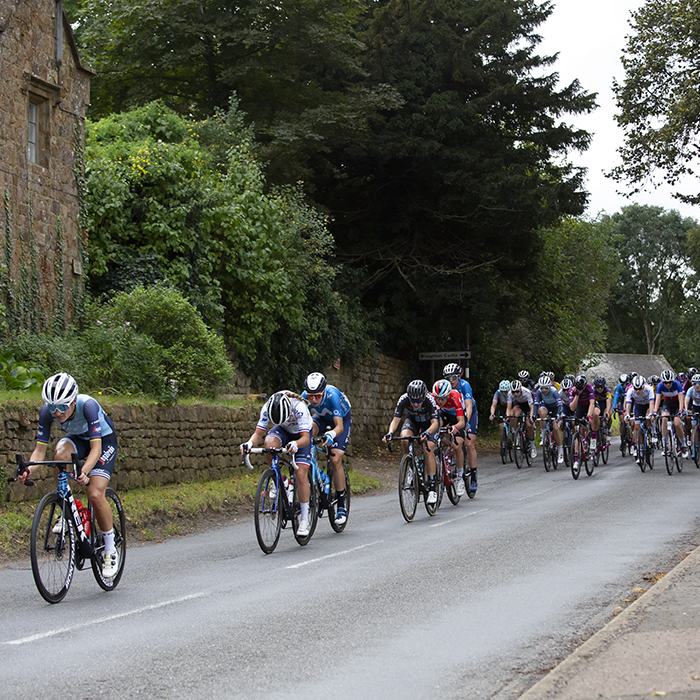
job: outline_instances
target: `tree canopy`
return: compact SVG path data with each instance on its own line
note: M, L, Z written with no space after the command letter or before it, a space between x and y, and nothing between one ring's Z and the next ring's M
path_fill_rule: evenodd
M700 84L698 80L700 69L700 0L647 0L641 8L632 12L631 32L622 59L625 75L621 83L615 82L614 89L620 113L616 118L624 133L624 143L620 150L623 163L611 173L617 180L629 182L637 193L648 183L655 184L660 177L675 186L683 175L694 175L700 146ZM685 203L700 204L700 193L679 193L675 195Z

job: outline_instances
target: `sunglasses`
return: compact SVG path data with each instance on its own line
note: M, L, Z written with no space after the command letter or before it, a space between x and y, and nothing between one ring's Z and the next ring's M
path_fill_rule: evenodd
M316 394L307 394L308 398L311 399L315 400L320 399L324 396L323 395L322 393L318 393Z
M461 375L457 374L450 374L452 375L447 375L446 378L451 381L459 379Z
M57 411L62 413L67 411L71 405L68 404L47 404L48 409L52 413L57 412Z
M513 394L518 394L522 393L522 390L518 389L520 390L513 390Z
M422 404L424 399L417 399L419 400L410 399L410 403L414 405L418 405Z

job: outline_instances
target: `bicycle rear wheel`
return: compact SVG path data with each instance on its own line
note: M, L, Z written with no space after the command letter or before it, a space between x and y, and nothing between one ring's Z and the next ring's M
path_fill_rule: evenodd
M525 460L524 451L526 448L522 445L522 436L521 431L517 430L514 436L514 442L513 449L515 460L516 467L520 470Z
M545 472L549 472L552 466L551 439L549 430L545 429L542 436L542 449Z
M64 500L58 493L51 493L44 496L35 512L31 531L30 552L33 577L41 596L48 602L54 604L60 602L65 596L71 583L75 568L75 530L70 513L67 518L62 518ZM56 533L52 531L57 524L60 531Z
M347 470L344 464L341 465L344 474L345 482L345 500L344 505L347 515L344 523L336 523L336 517L338 505L338 494L335 488L333 475L331 473L331 483L329 495L329 505L328 514L330 523L333 530L337 533L342 532L346 527L349 517L350 512L351 490L350 482Z
M416 470L415 464L411 456L407 454L403 456L400 466L398 484L400 508L404 519L408 522L412 521L415 515L418 501L418 476Z
M115 546L118 556L118 566L116 574L109 578L104 577L102 571L104 560L104 544L103 535L90 504L90 518L91 522L90 535L90 540L93 551L91 563L94 576L99 586L107 591L113 590L118 584L123 573L126 553L127 536L126 531L126 520L122 504L117 494L112 488L108 487L105 492L105 496L112 513Z
M674 465L675 453L671 429L669 428L664 436L663 443L666 468L668 474L672 476Z
M451 504L456 505L460 502L461 496L457 495L456 486L457 476L456 467L454 461L454 451L450 444L443 452L443 462L445 489ZM502 455L504 464L505 462L505 455Z
M583 442L579 434L577 432L573 437L570 457L571 461L571 470L574 480L578 479L580 474L582 457L583 457Z
M693 445L693 457L695 464L696 468L700 468L700 434L697 430L694 438Z
M654 464L654 454L655 450L654 446L651 442L651 435L649 432L645 432L644 439L645 446L646 462L650 470L653 470Z
M268 468L262 474L259 480L256 491L254 516L256 536L260 547L264 553L269 554L273 552L277 545L280 537L282 516L282 500L281 489L284 488L282 484L278 484L275 470ZM273 497L269 496L272 490Z
M310 490L309 507L309 511L308 515L309 521L309 535L301 536L297 534L301 513L301 507L298 501L298 490L295 486L294 493L294 517L292 525L294 536L297 542L302 546L306 545L309 542L315 531L318 519L318 494L315 481L313 478L311 464L307 471L307 478Z
M604 430L603 432L604 446L601 452L602 459L604 464L608 463L610 447L610 443L608 437L608 431Z

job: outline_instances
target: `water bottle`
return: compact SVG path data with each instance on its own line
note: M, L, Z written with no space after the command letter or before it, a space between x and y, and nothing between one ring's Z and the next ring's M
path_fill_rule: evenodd
M319 468L317 472L321 488L327 496L329 492L329 478L323 470Z
M79 515L86 535L89 535L90 529L90 517L89 510L84 507L80 499L75 498L76 507Z
M287 494L288 503L292 504L293 502L294 486L292 480L288 479L286 475L283 475L283 484Z

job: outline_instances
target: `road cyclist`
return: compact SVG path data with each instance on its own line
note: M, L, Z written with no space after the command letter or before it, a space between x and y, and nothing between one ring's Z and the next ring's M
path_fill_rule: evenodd
M352 422L350 401L337 387L328 384L324 375L315 371L307 376L301 397L309 401L313 424L312 431L313 439L322 435L325 442L331 449L330 459L333 471L334 486L337 498L337 508L335 516L335 524L342 525L347 521L347 510L345 506L345 478L342 466L342 459L346 451L350 435Z
M561 397L548 374L542 374L538 383L539 387L533 399L534 407L534 414L537 418L540 432L543 451L549 447L544 445L545 421L548 417L552 419L552 431L557 449L557 464L563 463L564 459L562 448L563 443L560 422L562 414L562 402ZM545 456L545 465L547 465L546 458Z
M464 473L464 478L471 498L477 489L477 461L476 438L478 427L478 411L470 383L462 377L463 371L460 365L456 363L449 363L443 369L443 377L449 381L453 390L457 390L462 396L466 423L465 432L466 436L464 443L470 473Z
M438 408L434 398L428 391L425 382L418 379L410 382L405 393L398 400L395 411L387 432L381 440L386 444L390 443L398 427L405 412L406 416L400 432L401 438L414 437L420 437L420 443L423 450L428 480L428 493L426 499L426 505L437 504L438 496L436 489L436 465L434 449L439 428L438 413ZM403 440L402 445L404 453L408 453L408 442Z
M570 409L578 421L586 416L591 424L591 431L590 448L593 453L597 448L597 432L600 423L599 418L595 413L596 407L594 393L594 387L588 382L585 375L580 374L575 379L573 387L569 390L570 396Z
M523 386L519 379L511 382L511 389L508 395L507 413L507 417L510 421L511 430L514 432L518 429L518 421L522 415L526 422L526 429L528 441L528 445L522 447L525 450L529 449L531 459L536 458L536 450L533 417L534 419L534 403L532 392Z
M632 380L625 397L625 413L624 418L626 422L632 422L634 427L635 460L640 468L644 466L644 448L640 440L640 424L641 420L652 421L654 417L654 392L643 376L637 375Z
M507 412L508 396L511 386L510 380L502 380L499 385L493 396L489 419L493 422L497 417L499 424L500 446L500 454L503 462L505 465L507 455L509 452L509 446L510 436L509 423L505 419Z
M53 461L71 462L74 452L83 463L77 478L78 483L86 487L87 497L93 509L104 540L102 575L107 579L113 578L120 569L119 555L115 543L115 534L113 526L113 512L106 495L110 479L115 467L118 450L118 442L114 425L97 401L88 395L79 393L77 383L71 375L61 372L50 377L43 383L42 396L44 403L40 411L36 443L29 462L44 462L49 442L52 425L57 425L65 434L54 447ZM37 465L27 468L17 479L23 483L27 482ZM60 533L65 526L61 517L53 527L53 533ZM58 481L58 469L54 469L54 476Z
M688 459L688 451L685 445L685 435L682 421L685 404L682 382L675 377L672 370L666 369L660 374L660 381L656 389L654 412L661 416L661 429L662 435L666 436L668 420L672 419L677 439L677 451L683 459Z
M298 501L300 505L299 523L296 534L303 538L310 533L309 506L311 490L308 472L311 462L311 434L313 423L306 400L291 391L282 390L275 393L268 399L262 408L254 431L248 440L239 447L242 455L263 443L265 448L281 448L293 455L297 468L294 476ZM272 465L272 454L265 453L265 460Z
M452 389L450 382L446 379L440 379L433 385L432 394L437 404L440 427L449 427L452 439L456 447L453 451L456 470L456 495L460 497L465 494L464 465L464 453L463 449L466 424L462 396L458 391Z
M595 415L599 418L598 449L603 456L606 463L607 459L609 444L609 433L612 417L612 393L607 385L606 377L600 376L596 376L593 383L594 389L594 397L596 406L594 410Z
M691 378L691 385L685 394L685 411L691 418L691 426L692 430L691 439L691 456L695 463L696 467L700 467L700 442L698 434L698 421L700 414L700 373L696 372Z
M612 404L613 411L617 414L619 420L620 442L620 450L625 457L628 446L632 447L630 438L628 422L624 420L626 395L632 379L628 374L624 373L620 375L618 383L613 393Z

